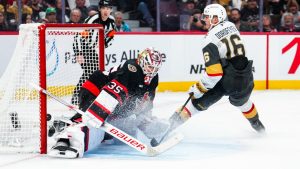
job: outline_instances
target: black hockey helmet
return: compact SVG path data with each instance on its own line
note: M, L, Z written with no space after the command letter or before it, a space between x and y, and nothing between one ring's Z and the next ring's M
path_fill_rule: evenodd
M112 7L112 3L111 0L100 0L99 3L99 8L103 7L104 6Z

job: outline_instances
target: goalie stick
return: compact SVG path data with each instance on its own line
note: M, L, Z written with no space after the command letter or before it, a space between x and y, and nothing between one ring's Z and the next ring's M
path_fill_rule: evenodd
M121 141L126 144L140 152L141 152L149 156L155 156L164 152L176 145L183 139L183 135L178 133L174 135L164 142L158 146L154 147L148 145L127 134L127 133L106 122L104 122L100 128L104 131ZM60 103L64 105L70 109L84 116L84 112L79 109L75 106L57 97L51 93L44 89L32 83L30 85L37 90L47 95L55 100Z

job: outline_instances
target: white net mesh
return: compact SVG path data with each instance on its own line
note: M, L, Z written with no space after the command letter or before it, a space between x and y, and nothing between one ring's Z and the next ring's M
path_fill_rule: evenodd
M39 67L39 61L41 56L39 50L41 45L46 45L46 74L47 90L55 95L75 104L78 103L77 93L82 84L94 70L99 69L99 47L98 42L99 32L99 28L75 27L47 27L45 34L46 43L39 40L39 28L40 24L27 24L20 26L19 36L14 54L5 72L0 80L0 152L39 152L41 144L40 141L40 108L39 93L30 86L30 83L39 84L40 80ZM67 112L68 110L58 103L47 97L47 113L52 115L52 117L61 116L71 116L72 114ZM79 88L75 89L77 84Z

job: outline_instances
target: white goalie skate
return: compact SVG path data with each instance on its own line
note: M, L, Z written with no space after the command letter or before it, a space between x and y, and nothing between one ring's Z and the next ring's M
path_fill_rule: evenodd
M83 156L84 150L84 134L81 130L79 126L72 126L68 127L56 136L55 138L57 141L55 145L49 150L48 155L52 157L63 158L79 158Z

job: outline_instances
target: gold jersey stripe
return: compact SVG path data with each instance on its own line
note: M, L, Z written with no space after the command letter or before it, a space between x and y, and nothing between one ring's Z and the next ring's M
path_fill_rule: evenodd
M206 68L206 73L210 76L218 75L222 75L223 74L223 70L221 64L219 63L211 65L207 67Z

